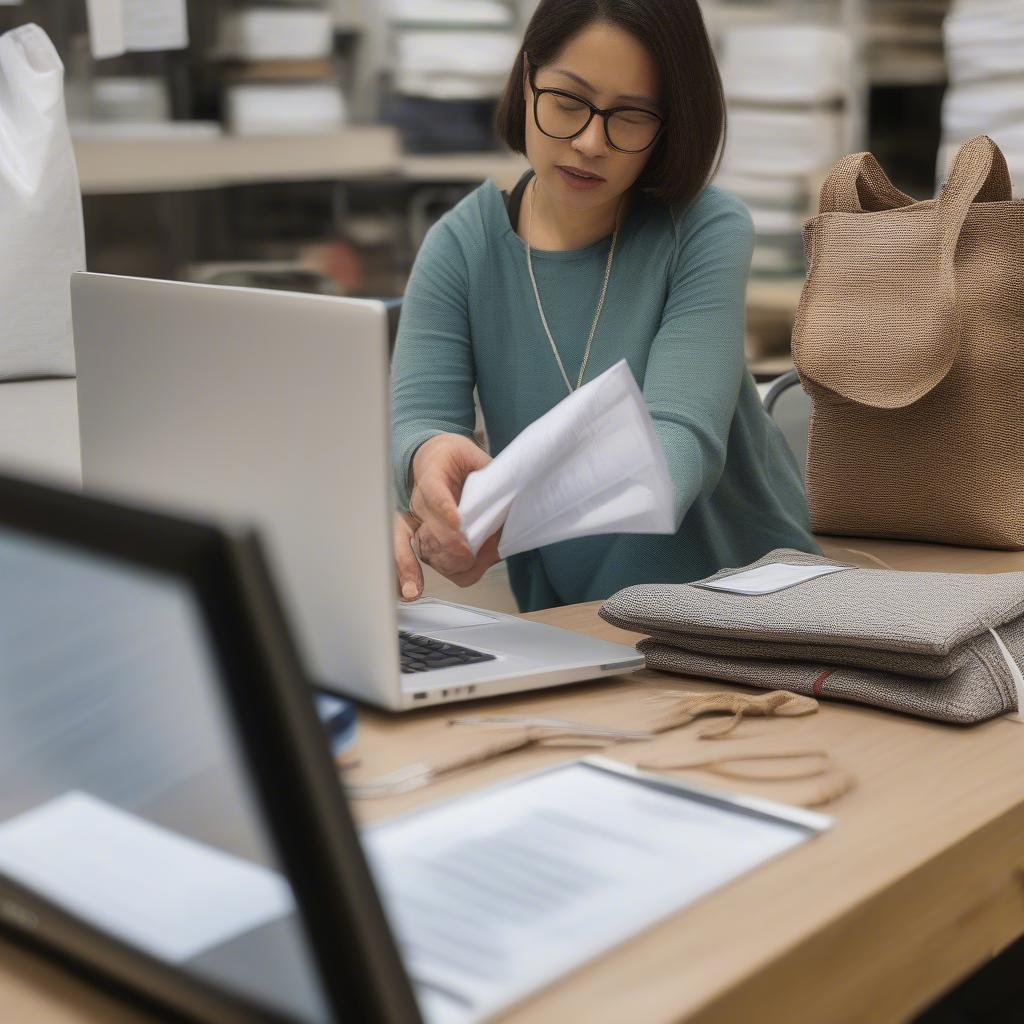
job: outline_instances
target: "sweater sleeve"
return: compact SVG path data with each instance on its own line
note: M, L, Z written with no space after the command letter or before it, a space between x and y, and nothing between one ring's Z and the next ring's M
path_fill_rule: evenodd
M745 369L745 293L753 245L753 226L748 211L738 199L716 190L708 190L679 225L675 265L671 267L664 315L649 354L643 390L674 482L676 530L697 498L709 496L719 482L725 464L729 435Z
M392 365L392 460L397 498L401 508L408 508L410 463L418 447L430 437L443 433L456 433L472 438L475 425L474 385L475 375L470 336L468 306L468 273L464 254L450 225L443 218L427 235L417 255L404 298Z

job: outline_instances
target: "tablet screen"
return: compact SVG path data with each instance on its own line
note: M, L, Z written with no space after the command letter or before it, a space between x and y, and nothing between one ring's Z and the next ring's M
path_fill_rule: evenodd
M0 877L102 933L202 981L289 1019L317 1022L328 1018L290 886L275 860L269 832L222 695L216 659L201 611L191 590L180 580L5 529L0 530L0 803Z

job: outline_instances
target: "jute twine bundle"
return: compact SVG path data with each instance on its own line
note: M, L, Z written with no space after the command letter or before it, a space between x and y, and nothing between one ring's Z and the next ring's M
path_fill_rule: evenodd
M809 807L819 806L832 802L851 790L855 783L853 776L837 767L829 753L822 749L766 749L759 751L745 751L701 757L668 757L645 759L636 764L639 769L662 772L702 770L725 778L750 782L778 782L813 781L793 802ZM704 728L698 734L698 739L719 740L733 736L743 717L799 717L815 713L819 706L815 699L783 690L753 695L728 692L708 693L666 692L649 699L653 703L661 703L669 705L652 727L653 732L663 732L683 726L703 715L725 713L732 717Z
M664 691L647 699L657 711L645 732L630 732L586 724L522 715L494 716L453 720L449 723L497 730L494 736L468 750L440 753L428 761L413 763L370 782L351 786L350 793L358 797L386 797L533 746L600 748L626 741L642 741L673 731L707 715L728 715L724 721L712 723L698 732L697 740L720 740L733 737L740 722L747 717L797 717L815 713L819 706L815 699L786 691L749 694L725 692L707 693ZM671 757L639 761L637 768L655 771L704 771L729 779L760 783L814 781L814 785L790 802L816 807L836 799L853 788L853 777L837 768L828 752L820 749L766 749L695 757Z
M727 692L709 693L680 693L668 690L647 700L651 703L660 703L670 705L651 727L652 732L663 732L683 726L703 715L724 713L732 716L726 720L707 726L697 734L703 739L720 739L732 734L745 716L760 717L796 717L815 713L819 705L816 699L782 690L753 695Z

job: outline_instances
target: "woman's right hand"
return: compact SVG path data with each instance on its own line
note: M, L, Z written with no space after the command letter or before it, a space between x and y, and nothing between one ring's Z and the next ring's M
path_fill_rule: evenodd
M485 544L478 555L474 555L461 530L458 506L465 480L471 473L487 465L492 459L470 439L457 434L442 434L430 438L418 448L412 463L412 486L409 513L398 513L395 522L395 557L399 592L404 600L415 600L423 591L423 575L414 550L414 540L419 549L419 559L461 586L467 586L479 578L488 567L497 561L497 535Z

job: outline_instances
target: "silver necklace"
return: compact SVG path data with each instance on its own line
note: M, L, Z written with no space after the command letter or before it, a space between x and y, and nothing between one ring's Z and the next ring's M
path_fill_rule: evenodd
M532 264L531 248L532 228L537 186L537 180L534 176L532 190L526 242L527 263L528 270L541 320L562 377L570 394L581 386L589 360L593 341L604 304L614 257L619 229L618 217L619 209L617 208L614 228L600 295L586 344L583 358L576 383L574 388L567 374L551 332L544 312L538 287Z

